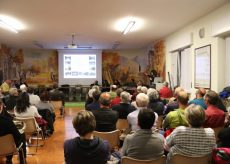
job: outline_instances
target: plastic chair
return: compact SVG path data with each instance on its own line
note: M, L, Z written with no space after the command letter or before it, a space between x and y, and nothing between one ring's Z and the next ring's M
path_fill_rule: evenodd
M13 137L12 134L6 134L8 135L1 136L0 139L0 143L1 147L0 152L0 156L3 157L10 155L19 154L20 151L23 159L23 163L25 164L26 162L24 156L23 149L22 147L23 143L20 144L17 148Z
M44 145L45 141L44 135L41 128L38 125L34 117L29 117L25 118L19 117L15 117L15 120L24 122L26 126L24 130L24 132L26 136L28 141L31 141L33 139L36 139L36 145L28 144L28 146L34 147L35 145L36 149L36 153L37 152L37 148ZM43 144L40 144L39 146L39 139L41 139L43 140ZM36 134L36 137L34 138L33 135ZM31 154L32 155L35 153ZM40 134L40 138L39 137Z
M172 157L171 161L170 159L170 164L210 164L211 162L211 156L209 155L198 157L192 157L178 154L174 154Z
M164 156L160 157L156 159L148 160L141 160L125 156L123 158L122 156L121 163L124 164L165 164L166 162L166 157Z
M114 130L116 131L106 132L101 132L95 131L93 132L94 136L96 136L104 140L107 140L109 143L111 150L116 149L120 148L119 147L119 132L120 134L119 130Z

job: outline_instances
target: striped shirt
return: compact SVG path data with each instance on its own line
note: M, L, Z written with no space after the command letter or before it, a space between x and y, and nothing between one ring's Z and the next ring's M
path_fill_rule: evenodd
M207 155L211 153L213 149L216 145L215 135L213 130L210 128L196 128L180 126L181 127L176 128L166 139L166 146L170 147L169 154L170 156L175 153L190 156L194 156L194 157Z

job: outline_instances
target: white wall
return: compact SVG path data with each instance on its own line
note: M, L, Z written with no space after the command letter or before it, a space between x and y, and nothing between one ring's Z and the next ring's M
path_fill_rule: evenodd
M223 34L227 35L230 30L230 3L228 3L207 15L199 19L187 26L181 29L176 32L165 38L166 48L166 72L170 72L171 63L170 58L171 52L184 47L184 46L191 45L192 61L192 75L191 73L193 85L194 87L194 49L201 47L211 44L211 89L218 92L222 90L225 86L224 81L225 83L225 41L222 37ZM199 30L204 28L205 32L204 38L199 38ZM192 91L194 97L194 88Z

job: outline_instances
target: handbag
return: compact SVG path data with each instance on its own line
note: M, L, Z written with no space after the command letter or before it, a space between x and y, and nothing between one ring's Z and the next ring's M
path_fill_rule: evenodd
M35 117L36 121L40 127L47 126L48 122L41 117Z

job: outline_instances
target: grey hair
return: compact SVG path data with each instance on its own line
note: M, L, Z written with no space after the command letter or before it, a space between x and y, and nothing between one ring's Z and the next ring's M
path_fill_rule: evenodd
M139 93L136 97L136 103L138 107L147 107L149 102L149 99L147 95L143 93Z
M14 95L17 93L18 93L17 88L10 88L9 93L9 94L13 96Z
M192 104L186 108L185 111L185 117L190 125L193 127L198 128L202 126L205 120L205 112L203 108L199 105L196 105Z
M147 92L148 98L149 96L149 100L151 103L151 101L159 99L159 94L157 90L153 88L149 88Z
M122 91L120 95L121 101L121 102L125 103L129 103L131 99L130 98L130 93L125 91L123 91L123 93Z
M141 92L147 94L147 92L148 88L146 86L142 86L141 88Z

